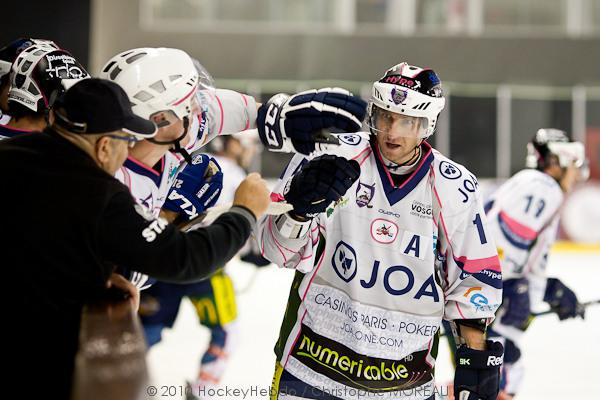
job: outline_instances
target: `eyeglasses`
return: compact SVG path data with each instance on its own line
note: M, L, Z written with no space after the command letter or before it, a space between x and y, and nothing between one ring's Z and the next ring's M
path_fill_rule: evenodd
M128 146L129 148L133 148L135 144L139 141L139 139L133 136L122 136L110 134L106 135L103 135L114 139L126 141L128 142Z

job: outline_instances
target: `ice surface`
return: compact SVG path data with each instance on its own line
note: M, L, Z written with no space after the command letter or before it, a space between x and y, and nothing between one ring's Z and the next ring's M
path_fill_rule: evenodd
M588 308L585 320L571 320L559 322L555 314L538 318L528 330L523 353L527 370L524 384L518 400L600 399L600 305ZM240 336L237 350L231 356L229 367L223 378L221 387L248 389L253 387L266 389L270 386L274 365L273 348L285 308L293 272L272 266L256 270L253 266L234 260L228 267L237 288L241 292L237 298ZM148 360L152 381L159 389L158 397L161 393L160 386L171 386L178 387L196 376L200 356L206 347L209 337L207 329L199 326L192 304L185 300L173 330L163 330L163 341L150 350ZM577 293L582 302L600 298L600 253L555 253L550 256L548 275L559 277ZM438 383L450 382L452 375L446 344L442 341L436 369ZM242 395L218 398L242 400ZM267 399L261 395L249 396L245 399Z

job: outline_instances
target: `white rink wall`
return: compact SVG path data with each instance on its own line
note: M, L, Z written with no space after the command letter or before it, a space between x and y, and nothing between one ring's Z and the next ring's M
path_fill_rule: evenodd
M527 373L519 400L600 399L600 369L598 365L600 358L600 306L588 308L585 321L579 319L560 322L555 315L541 317L534 322L527 333L523 357L526 363ZM255 388L267 390L271 382L274 365L273 348L285 308L293 271L270 266L256 271L252 265L235 260L227 267L234 279L237 290L244 291L238 297L239 323L240 337L237 351L231 355L230 365L220 387L237 388L245 390ZM169 396L159 396L167 393L170 385L172 394L180 392L185 380L191 380L196 376L200 356L208 344L208 330L198 325L194 309L186 299L173 329L163 331L163 341L150 350L148 360L152 384L158 388L158 395L146 398L179 399L181 395ZM581 301L585 301L600 298L600 252L577 253L569 252L553 252L549 262L549 276L559 277L577 293ZM450 382L452 375L447 348L442 340L436 371L438 384ZM243 395L214 397L219 399L242 400ZM256 393L247 395L244 399L268 399Z

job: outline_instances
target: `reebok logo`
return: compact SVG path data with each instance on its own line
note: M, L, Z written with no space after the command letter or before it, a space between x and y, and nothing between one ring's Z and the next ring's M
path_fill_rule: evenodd
M490 366L501 366L503 363L503 356L488 356L487 364L488 368Z
M459 362L461 366L462 365L469 365L470 367L470 359L460 358ZM489 363L489 360L488 361Z

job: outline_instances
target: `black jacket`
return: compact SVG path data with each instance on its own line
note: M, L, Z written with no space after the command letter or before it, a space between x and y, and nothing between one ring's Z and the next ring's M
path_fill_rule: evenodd
M30 370L26 375L38 380L40 374L48 374L47 368L59 368L64 386L68 386L77 343L80 317L83 305L102 290L115 265L135 265L137 270L164 281L187 282L201 279L232 258L249 237L254 217L248 210L236 207L221 216L210 226L186 233L148 216L135 203L127 187L98 167L91 156L50 130L43 133L25 134L0 142L0 207L3 211L0 249L7 299L19 323L19 330L10 330L13 343L23 346L21 357L32 360L35 372L40 366L39 374Z

